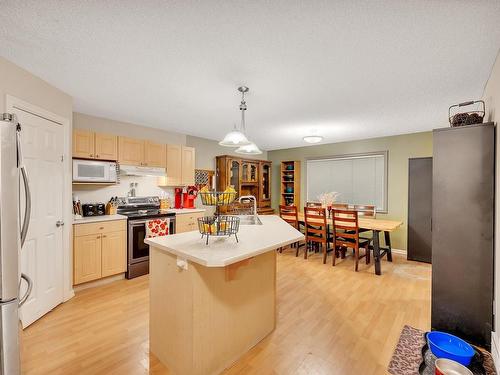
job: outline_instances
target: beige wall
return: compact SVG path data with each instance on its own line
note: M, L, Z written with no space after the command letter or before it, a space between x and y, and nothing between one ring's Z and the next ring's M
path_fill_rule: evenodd
M494 301L497 312L500 312L500 279L499 275L500 267L500 258L499 254L500 244L500 220L498 219L500 214L500 180L499 176L500 168L500 139L497 128L496 143L496 203L495 212L496 210L495 229L495 268L494 272L495 276L495 292ZM500 119L500 56L498 56L492 70L490 77L485 87L483 95L487 112L485 121L498 123ZM495 332L492 336L492 352L495 359L497 368L500 366L499 355L498 357L499 344L497 335L500 329L498 317L496 318L494 330Z
M235 148L220 146L217 141L193 136L187 136L186 145L196 148L196 168L201 169L206 169L215 170L215 157L221 155L234 155L239 157L243 156L234 152ZM254 155L248 157L254 159L267 160L268 153L265 151L260 155Z
M170 132L141 125L117 121L105 118L97 117L81 113L75 112L73 114L73 124L74 128L89 129L96 131L130 137L149 140L161 143L179 144L186 145L186 136L183 134Z
M388 213L379 216L403 221L403 226L392 234L393 246L398 249L406 250L408 190L408 158L432 156L432 132L427 132L413 134L370 139L357 141L312 146L272 151L268 151L268 157L273 163L272 191L273 197L273 207L277 208L279 204L280 186L280 162L286 160L301 160L301 206L305 204L306 192L306 176L305 163L307 158L359 153L381 151L388 151Z
M6 104L6 95L14 96L24 101L44 109L61 116L71 121L73 104L72 97L25 70L17 66L4 58L0 57L0 94L1 98L0 105L0 112L5 112Z

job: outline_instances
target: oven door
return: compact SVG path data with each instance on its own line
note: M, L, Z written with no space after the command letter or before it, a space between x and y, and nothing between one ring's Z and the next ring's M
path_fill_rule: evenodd
M145 223L150 219L141 219L139 220L133 220L129 221L128 228L128 260L129 264L145 261L149 259L149 247L144 241L146 234Z
M147 218L143 219L129 220L128 225L128 260L129 264L139 263L140 262L147 261L149 258L149 246L144 241L146 234L146 223L155 218ZM172 234L175 232L175 221L173 217L170 217L169 233Z

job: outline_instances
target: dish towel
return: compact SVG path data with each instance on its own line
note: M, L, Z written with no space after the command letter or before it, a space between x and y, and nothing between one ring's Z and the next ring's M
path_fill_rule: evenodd
M161 218L157 219L149 220L146 224L146 238L149 238L161 236L165 236L169 234L169 229L170 219L168 218Z

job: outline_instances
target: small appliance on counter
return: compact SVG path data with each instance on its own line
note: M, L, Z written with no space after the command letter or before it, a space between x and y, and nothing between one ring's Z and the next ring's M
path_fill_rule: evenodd
M195 186L188 186L183 188L175 188L175 201L174 199L175 204L174 208L178 209L187 208L195 208L194 202L198 194L198 188Z
M195 186L189 186L186 188L186 192L183 193L183 208L195 208L194 202L198 194L198 188Z
M82 205L82 211L83 217L85 217L100 216L105 215L105 204L103 203L87 203Z
M180 209L182 208L182 204L183 188L175 188L174 193L175 193L174 198L174 208L176 209Z

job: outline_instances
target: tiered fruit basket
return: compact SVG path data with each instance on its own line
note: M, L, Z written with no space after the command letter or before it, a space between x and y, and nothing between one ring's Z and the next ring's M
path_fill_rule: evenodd
M220 207L229 205L235 201L237 196L236 191L226 191L222 192L212 191L205 191L201 190L199 194L203 205L217 207L214 216L209 216L198 218L198 227L203 239L206 236L206 244L208 245L210 236L227 236L229 237L234 234L237 243L238 241L237 233L239 229L240 218L235 216L225 215L220 215Z

